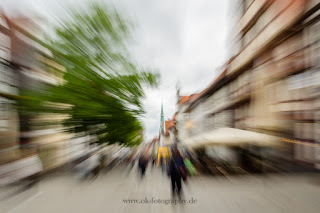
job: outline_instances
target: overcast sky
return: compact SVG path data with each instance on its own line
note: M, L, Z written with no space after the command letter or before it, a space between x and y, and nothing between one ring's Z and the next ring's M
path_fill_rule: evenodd
M182 95L187 95L193 93L199 92L205 88L216 76L221 70L219 69L227 59L227 32L230 24L227 17L228 3L230 1L222 0L104 0L107 2L111 2L133 20L137 26L134 32L135 42L131 49L134 56L139 63L145 66L157 69L161 75L161 83L158 89L147 89L144 103L147 114L142 118L145 128L145 135L147 140L151 139L159 133L161 103L163 100L165 120L172 117L176 109L176 85L178 80L180 83ZM0 0L0 4L8 11L18 8L22 8L24 12L38 16L44 16L49 20L52 16L61 17L65 16L65 9L71 6L86 5L87 0Z

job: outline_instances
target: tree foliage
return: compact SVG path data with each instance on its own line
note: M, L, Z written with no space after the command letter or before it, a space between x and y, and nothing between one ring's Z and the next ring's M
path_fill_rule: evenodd
M146 70L139 66L130 55L127 46L131 40L132 24L113 8L99 3L94 3L84 10L79 9L71 11L69 18L56 28L56 36L47 44L53 55L53 60L64 67L65 72L51 66L49 70L63 74L63 83L58 85L51 85L40 95L32 95L32 103L24 103L34 109L49 112L68 114L68 118L63 122L69 132L82 132L97 135L100 143L112 143L119 142L128 145L138 144L142 139L142 127L140 119L144 112L141 100L144 96L143 86L155 87L158 83L159 75ZM70 107L58 107L53 103L65 104Z

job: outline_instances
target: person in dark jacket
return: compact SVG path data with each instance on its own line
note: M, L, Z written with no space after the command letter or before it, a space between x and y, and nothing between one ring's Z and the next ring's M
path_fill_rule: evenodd
M148 160L146 154L142 154L139 159L139 167L141 174L141 178L144 178L146 169L148 162Z
M171 178L171 182L172 196L174 197L177 189L177 194L180 199L181 197L181 192L182 188L181 183L181 179L186 180L186 169L183 158L177 148L174 148L172 151L172 156L169 163L169 167L168 174Z

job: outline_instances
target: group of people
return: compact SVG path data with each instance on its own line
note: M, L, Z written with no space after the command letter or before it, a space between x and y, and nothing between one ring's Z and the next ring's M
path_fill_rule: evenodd
M157 165L161 166L162 171L168 175L171 180L171 185L172 193L173 197L177 195L181 199L182 181L187 181L187 175L196 175L196 171L190 160L190 155L186 154L183 156L180 152L176 146L171 148L171 154L166 158L159 157L159 159L154 155L148 155L148 152L143 152L138 155L134 152L125 156L125 158L120 160L117 157L109 162L108 167L110 166L113 167L121 162L123 162L131 170L134 166L138 159L138 167L140 175L142 179L145 177L146 171L149 161L151 162L153 166ZM90 156L76 166L76 167L80 172L81 179L84 180L90 176L94 177L94 178L98 176L100 170L107 166L105 162L106 161L105 156L96 154L91 156Z
M165 169L165 164L166 165L167 175L170 177L171 181L171 187L172 195L173 197L178 196L179 200L181 197L182 193L182 181L187 181L187 175L195 175L196 171L194 167L189 158L190 157L183 157L177 147L173 147L171 150L171 155L169 159L166 164L166 160L161 158L159 159L161 167ZM139 161L138 166L142 179L145 175L145 174L149 159L147 154L146 153L142 153L139 158ZM153 161L152 161L154 165L156 160L154 157L151 157Z

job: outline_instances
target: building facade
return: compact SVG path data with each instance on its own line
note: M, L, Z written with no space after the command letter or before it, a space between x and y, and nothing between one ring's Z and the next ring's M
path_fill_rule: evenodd
M319 17L320 1L312 0L241 0L232 2L233 11L237 19L232 30L232 50L230 60L225 64L219 77L197 97L180 108L177 127L181 139L194 146L199 147L205 144L233 144L227 141L238 141L245 145L248 150L261 155L261 147L268 149L279 144L280 148L269 150L268 155L282 156L282 160L313 167L319 167L319 81L319 33ZM184 128L186 122L192 123L191 128Z
M88 148L82 144L88 141L86 137L79 137L73 139L74 135L65 132L62 123L66 116L61 114L37 113L28 113L22 109L21 100L26 97L24 91L42 90L46 85L62 84L62 76L52 71L53 69L64 71L64 68L51 60L50 52L34 35L40 36L38 29L32 21L26 17L9 17L2 13L0 25L0 64L0 140L0 184L6 184L31 175L60 166L82 154ZM66 106L55 106L58 107L68 107Z

